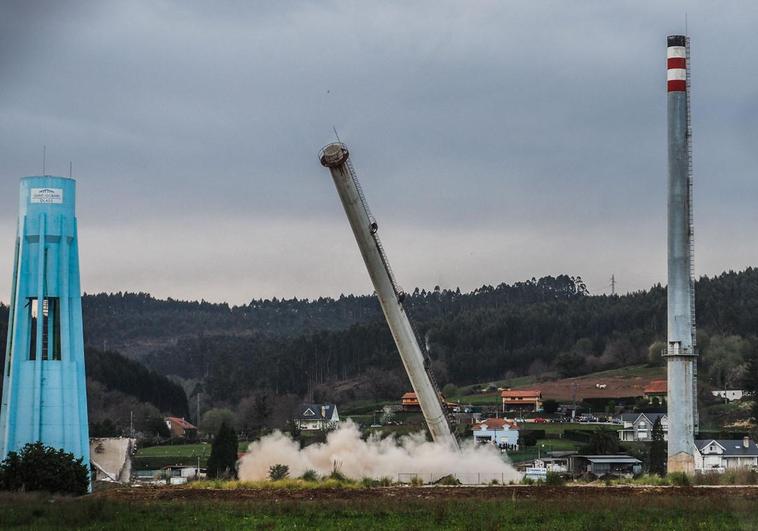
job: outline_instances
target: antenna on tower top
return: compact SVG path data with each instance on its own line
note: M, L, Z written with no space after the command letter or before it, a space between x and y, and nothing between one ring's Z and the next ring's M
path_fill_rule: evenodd
M45 176L46 174L46 145L43 145L42 167L42 175Z
M69 178L72 178L72 161L70 161L69 164Z
M337 140L340 144L342 143L340 138L336 129L336 126L333 125L333 130L335 134Z

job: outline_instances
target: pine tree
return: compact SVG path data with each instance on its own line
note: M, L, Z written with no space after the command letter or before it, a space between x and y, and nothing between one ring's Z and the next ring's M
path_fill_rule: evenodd
M650 473L662 476L666 474L666 444L664 438L663 429L661 423L660 416L655 421L652 430L652 440L649 452L649 463Z
M749 348L745 355L746 361L746 369L742 383L743 388L752 401L752 414L754 418L758 419L758 349L755 341L751 341Z
M220 426L218 433L212 442L211 453L207 465L207 476L210 478L232 478L236 477L236 467L238 447L238 441L236 432L224 422Z

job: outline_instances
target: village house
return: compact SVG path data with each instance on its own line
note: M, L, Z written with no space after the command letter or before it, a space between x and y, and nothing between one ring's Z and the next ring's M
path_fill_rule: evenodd
M652 404L656 403L661 404L665 404L667 400L667 382L664 378L659 380L652 380L643 390L643 396L648 402Z
M716 390L712 391L712 395L718 398L720 398L728 402L736 401L742 399L745 393L743 390L730 389L726 389L722 390Z
M183 418L175 417L166 417L164 420L170 433L171 438L179 438L194 439L197 437L198 429L192 424Z
M515 449L518 445L519 433L518 425L513 420L501 418L489 418L478 423L473 426L473 435L475 443L491 443Z
M747 437L740 439L730 440L720 439L703 439L695 441L695 469L704 472L723 472L728 469L751 468L758 468L758 445Z
M304 431L321 430L327 430L334 429L340 421L336 405L332 404L302 404L298 409L294 419L294 423L297 428Z
M401 398L402 409L405 411L420 411L420 406L415 392L406 392Z
M652 441L652 431L655 421L660 418L664 440L667 440L668 432L668 418L666 414L662 413L634 413L630 414L624 414L620 416L623 423L623 428L618 430L619 438L623 442L644 441Z
M417 396L415 392L407 392L402 395L401 399L402 411L420 411L420 405ZM457 407L460 412L460 404L451 403L446 401L444 397L440 394L440 399L444 407L449 410L453 410Z
M501 392L502 406L502 411L542 411L542 396L540 390L516 390L506 389Z

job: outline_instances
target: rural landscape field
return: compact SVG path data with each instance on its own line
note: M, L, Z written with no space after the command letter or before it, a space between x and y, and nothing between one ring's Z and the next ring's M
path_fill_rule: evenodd
M448 530L758 530L758 248L755 244L758 155L758 3L696 0L591 2L456 0L313 1L167 0L0 0L0 530L160 530L307 529Z
M758 515L754 508L758 498L758 488L735 487L726 494L721 490L689 487L540 487L419 487L323 489L183 489L171 491L164 489L135 489L104 492L84 499L53 499L39 495L5 495L2 500L3 510L0 514L0 525L5 529L57 529L63 526L81 529L142 529L157 526L174 529L479 529L631 530L752 529L758 527Z

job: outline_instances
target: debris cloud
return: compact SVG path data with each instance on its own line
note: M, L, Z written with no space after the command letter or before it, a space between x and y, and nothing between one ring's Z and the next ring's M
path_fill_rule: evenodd
M451 474L457 477L470 483L479 481L486 483L494 479L501 481L519 481L521 475L509 464L504 462L498 449L490 445L465 444L459 452L442 445L427 441L423 433L413 434L396 439L392 437L381 439L376 434L363 441L358 425L351 421L345 421L335 431L328 433L326 442L314 444L301 449L298 443L289 436L278 431L250 444L249 449L239 463L239 479L250 481L268 479L269 467L281 463L289 467L291 477L299 477L308 470L313 470L322 476L328 476L335 469L348 478L358 480L366 477L376 479L388 477L395 480L406 475L417 474L425 480L435 480Z

